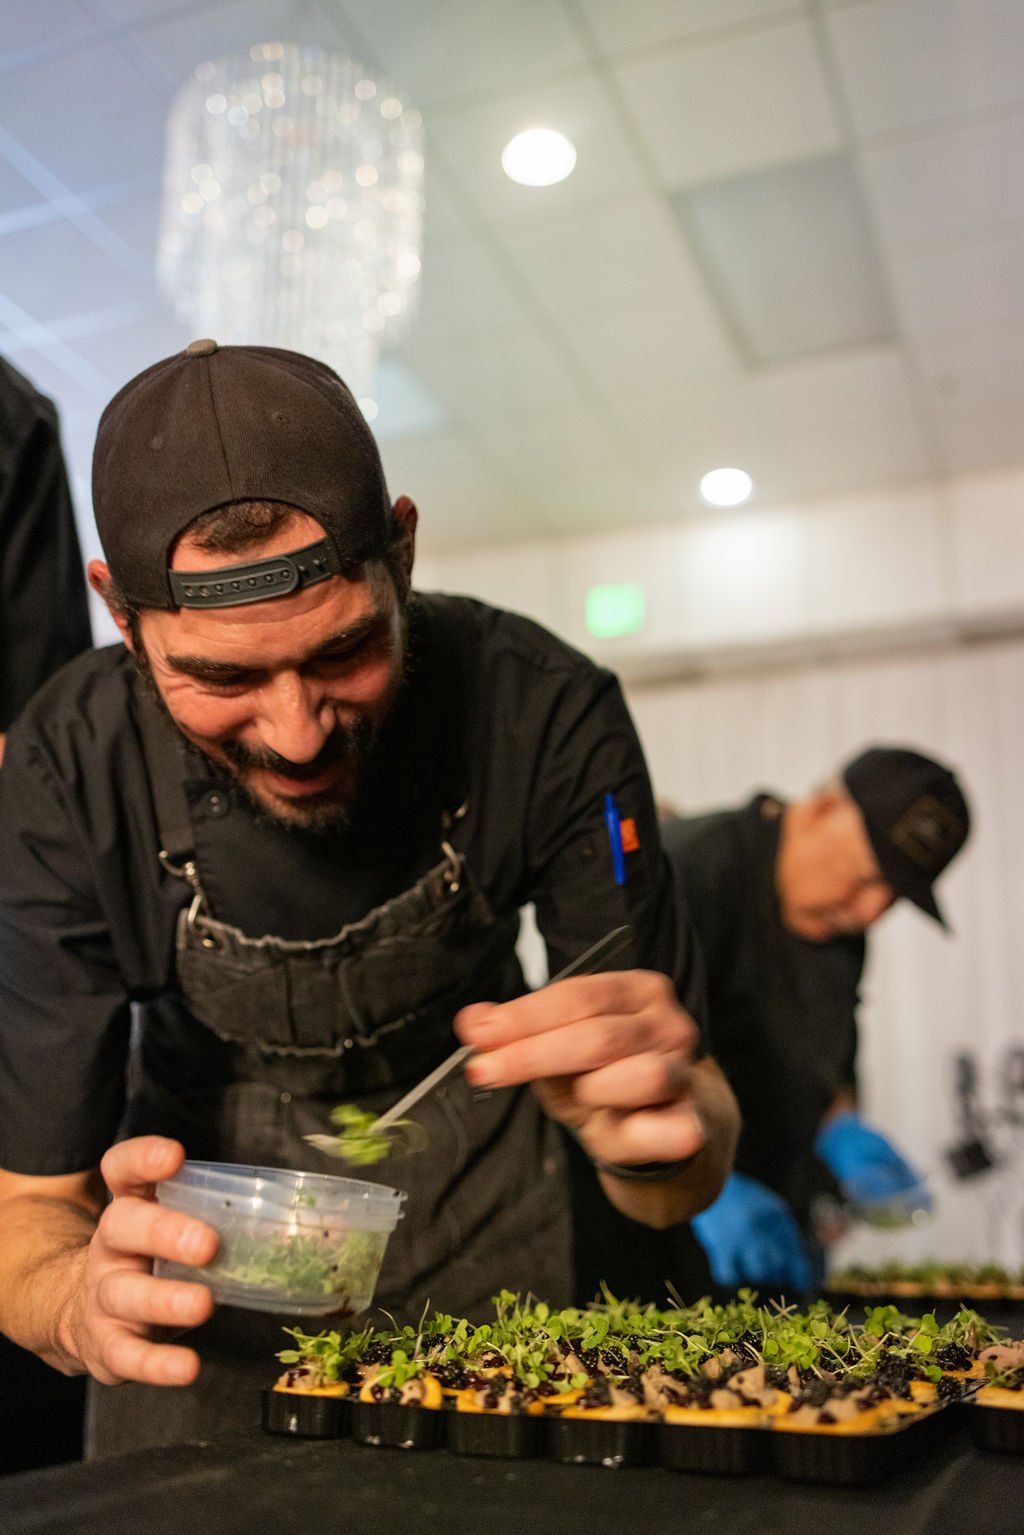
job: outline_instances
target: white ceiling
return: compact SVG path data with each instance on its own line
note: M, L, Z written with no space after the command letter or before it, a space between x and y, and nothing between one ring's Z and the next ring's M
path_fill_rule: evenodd
M173 96L196 64L271 40L319 43L394 77L424 114L427 160L424 270L420 315L408 340L381 368L378 428L392 492L409 491L421 505L423 547L433 551L685 517L700 509L696 482L708 468L737 462L754 474L761 502L775 504L1024 464L1024 4L1019 0L200 0L0 0L0 350L59 402L80 511L88 508L88 458L99 409L128 376L189 341L154 284L164 121ZM841 168L865 207L865 247L877 263L889 326L885 339L809 350L773 364L751 363L682 209L696 193L829 158ZM561 186L528 191L502 176L499 151L516 130L540 123L563 129L578 146L578 170ZM734 251L745 271L759 251ZM822 260L839 261L834 237Z

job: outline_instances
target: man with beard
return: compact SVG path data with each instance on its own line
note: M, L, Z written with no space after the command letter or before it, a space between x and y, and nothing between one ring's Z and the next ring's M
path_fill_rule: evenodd
M659 1228L690 1218L721 1188L738 1133L735 1103L717 1068L698 1049L699 984L687 927L674 902L641 751L615 679L530 622L469 600L410 593L416 510L407 496L390 505L376 446L349 391L326 366L289 351L198 342L127 383L101 418L94 462L94 509L106 559L89 567L125 642L81 661L43 691L10 736L0 805L0 1327L64 1371L93 1375L92 1453L208 1435L247 1422L280 1338L280 1319L213 1308L205 1286L154 1277L157 1256L201 1267L217 1246L210 1228L155 1204L153 1189L188 1157L336 1171L306 1145L340 1100L382 1111L451 1051L454 1031L475 1049L465 1074L421 1104L428 1149L376 1175L410 1194L378 1284L377 1304L406 1321L430 1305L473 1316L502 1285L562 1301L569 1287L568 1205L559 1124L579 1140L607 1196L626 1217ZM533 900L554 972L621 923L634 929L628 970L570 980L527 995L514 951L520 906ZM604 812L607 794L633 826L632 851L613 859ZM196 1349L166 1339L192 1327Z

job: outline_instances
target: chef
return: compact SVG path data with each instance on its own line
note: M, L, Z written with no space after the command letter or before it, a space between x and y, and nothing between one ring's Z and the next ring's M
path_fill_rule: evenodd
M718 1282L797 1291L822 1280L824 1255L812 1219L817 1195L842 1196L864 1207L908 1199L916 1189L923 1208L928 1198L917 1174L884 1135L863 1121L857 1104L856 1069L858 991L866 952L865 932L901 897L944 925L932 886L967 839L970 814L961 788L950 768L906 746L871 746L846 763L834 778L803 798L787 803L775 794L759 793L743 806L665 822L664 842L691 910L708 971L709 1023L716 1050L742 1109L743 1129L736 1166L720 1198L693 1223Z
M55 406L18 371L0 357L0 760L3 753L3 732L38 686L66 661L92 644L85 580Z
M0 1328L62 1370L93 1376L92 1453L212 1434L252 1420L255 1382L265 1381L284 1321L213 1306L204 1285L153 1277L156 1256L201 1266L215 1253L213 1231L154 1202L154 1188L188 1157L338 1171L306 1145L340 1100L381 1111L451 1051L454 1035L475 1049L464 1076L423 1103L427 1150L370 1174L408 1191L407 1212L389 1246L376 1299L397 1318L416 1318L426 1304L473 1316L502 1285L559 1300L569 1287L568 1205L560 1126L569 1127L616 1209L652 1228L687 1220L720 1191L739 1129L734 1098L699 1040L700 985L688 927L674 900L641 751L615 679L531 622L469 600L411 592L416 509L407 496L390 503L376 445L350 392L327 366L292 352L203 341L133 378L103 412L94 455L94 509L105 558L89 568L125 643L76 660L41 691L10 734L0 790ZM514 950L519 907L533 901L553 973L621 923L635 932L625 969L526 993ZM609 848L607 796L631 831L629 852Z

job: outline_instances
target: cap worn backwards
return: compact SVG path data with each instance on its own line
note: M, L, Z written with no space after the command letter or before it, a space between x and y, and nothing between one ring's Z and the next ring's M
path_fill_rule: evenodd
M860 809L879 868L897 896L905 898L946 927L931 886L967 840L971 820L966 800L954 774L943 765L908 748L870 747L842 768L841 777L850 796Z
M298 353L270 347L223 346L202 339L142 372L119 391L101 416L93 461L93 502L98 531L110 570L122 595L139 607L224 606L273 597L385 554L392 525L390 503L378 449L357 402L340 378L325 364ZM288 555L200 572L169 571L174 540L203 512L241 501L275 501L310 515L324 528L324 539Z

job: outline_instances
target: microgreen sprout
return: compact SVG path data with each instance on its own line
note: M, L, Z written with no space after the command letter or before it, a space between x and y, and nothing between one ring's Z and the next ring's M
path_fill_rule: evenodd
M342 1104L331 1110L330 1121L340 1129L337 1135L310 1134L304 1137L307 1142L328 1155L358 1166L370 1166L392 1155L402 1155L423 1145L423 1130L413 1121L400 1118L378 1129L377 1122L380 1116L351 1104Z

